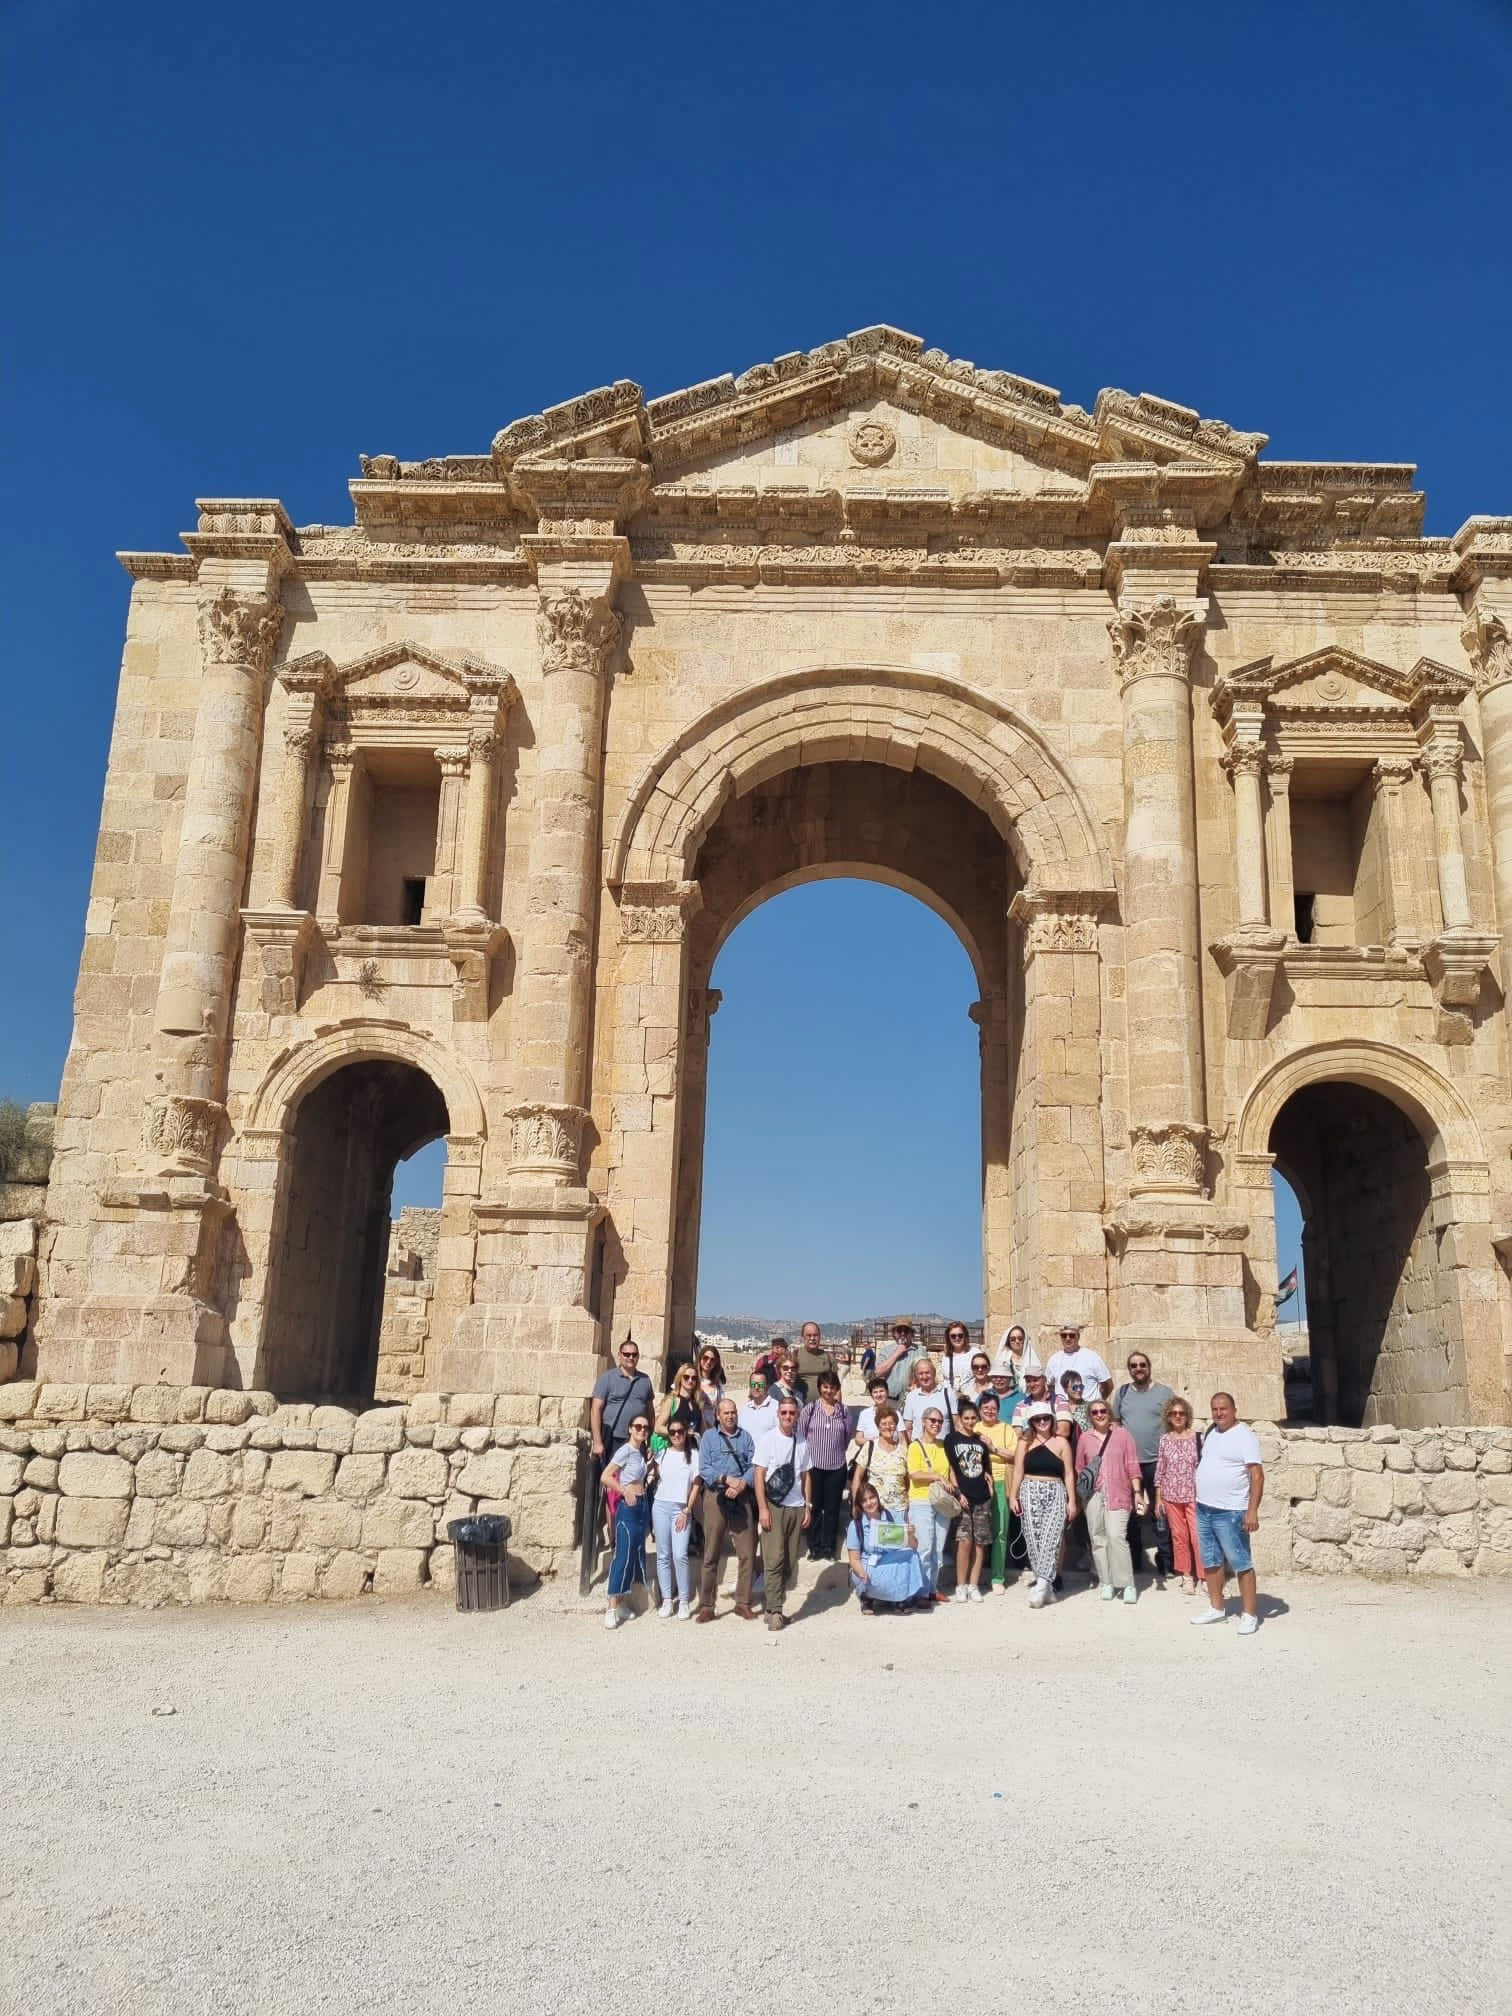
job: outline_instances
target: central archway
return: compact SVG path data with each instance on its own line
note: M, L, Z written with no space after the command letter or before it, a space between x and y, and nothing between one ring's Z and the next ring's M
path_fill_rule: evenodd
M1009 1320L1014 1280L1046 1282L1058 1295L1057 1313L1108 1322L1101 1098L1099 919L1116 906L1110 867L1089 810L1042 736L1002 703L944 674L897 666L793 671L730 696L677 735L646 768L628 795L608 849L607 878L617 904L619 943L598 1030L595 1179L609 1208L604 1274L607 1318L657 1359L687 1348L693 1322L712 962L724 935L770 893L819 876L860 875L910 891L948 920L968 949L980 988L985 1316L990 1329Z

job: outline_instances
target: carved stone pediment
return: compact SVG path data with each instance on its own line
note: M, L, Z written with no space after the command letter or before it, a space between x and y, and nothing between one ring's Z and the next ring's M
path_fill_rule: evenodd
M317 687L331 705L364 712L414 708L467 710L477 700L494 699L501 708L510 705L517 694L512 677L502 669L469 657L442 653L420 644L403 640L386 644L340 667L322 653L311 653L293 662L280 676L294 688Z
M1212 705L1220 720L1226 722L1239 705L1258 702L1279 717L1399 715L1414 716L1430 705L1457 705L1471 689L1473 682L1463 674L1423 657L1408 671L1400 671L1338 646L1330 646L1277 667L1269 658L1253 663L1217 682Z

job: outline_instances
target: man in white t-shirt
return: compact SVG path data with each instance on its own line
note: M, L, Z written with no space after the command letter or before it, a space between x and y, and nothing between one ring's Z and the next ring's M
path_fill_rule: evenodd
M739 1404L738 1426L751 1436L753 1443L758 1444L779 1425L777 1403L770 1396L767 1379L765 1374L754 1372L750 1375L747 1399Z
M1082 1377L1084 1397L1089 1401L1098 1395L1106 1399L1112 1392L1112 1375L1107 1365L1095 1351L1080 1344L1080 1326L1064 1322L1059 1329L1059 1347L1049 1360L1047 1375L1053 1395L1063 1391L1062 1381L1064 1373L1075 1372Z
M1229 1572L1237 1577L1241 1598L1240 1635L1252 1635L1258 1628L1257 1591L1249 1538L1258 1528L1264 1480L1261 1450L1252 1428L1239 1421L1233 1396L1219 1391L1210 1400L1212 1425L1203 1437L1196 1477L1196 1526L1208 1593L1208 1607L1189 1620L1196 1625L1226 1622L1224 1587Z
M796 1583L801 1535L811 1526L811 1467L807 1443L797 1434L798 1402L789 1395L778 1402L778 1427L757 1444L755 1452L755 1489L764 1565L764 1603L767 1628L775 1632L784 1628L783 1603L787 1590Z

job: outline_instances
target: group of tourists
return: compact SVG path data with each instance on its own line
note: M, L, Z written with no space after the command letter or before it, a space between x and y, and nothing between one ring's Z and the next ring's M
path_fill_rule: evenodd
M1021 1324L1011 1325L992 1358L953 1323L939 1360L921 1344L911 1318L899 1316L867 1367L868 1404L854 1411L842 1401L841 1375L816 1323L805 1323L797 1350L779 1338L755 1361L742 1398L731 1390L718 1349L703 1344L658 1400L628 1337L593 1391L591 1445L614 1536L604 1626L619 1628L632 1587L648 1583L646 1540L653 1538L661 1617L713 1623L723 1562L734 1556L736 1617L783 1630L801 1556L823 1564L844 1555L861 1613L932 1613L937 1604L978 1602L1027 1578L1028 1607L1041 1610L1066 1589L1067 1558L1087 1559L1103 1600L1137 1603L1141 1573L1160 1591L1174 1577L1187 1594L1206 1584L1207 1603L1190 1620L1200 1625L1226 1622L1225 1581L1238 1578L1241 1635L1259 1626L1250 1536L1256 1529L1265 1480L1258 1441L1226 1392L1211 1395L1209 1428L1199 1434L1190 1401L1154 1379L1149 1353L1132 1349L1120 1384L1074 1323L1061 1325L1057 1349L1043 1363Z

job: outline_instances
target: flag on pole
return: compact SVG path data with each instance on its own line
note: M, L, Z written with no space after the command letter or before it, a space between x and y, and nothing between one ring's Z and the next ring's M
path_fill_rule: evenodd
M1298 1289L1298 1275L1295 1267L1282 1280L1279 1285L1276 1298L1278 1307L1296 1294Z

